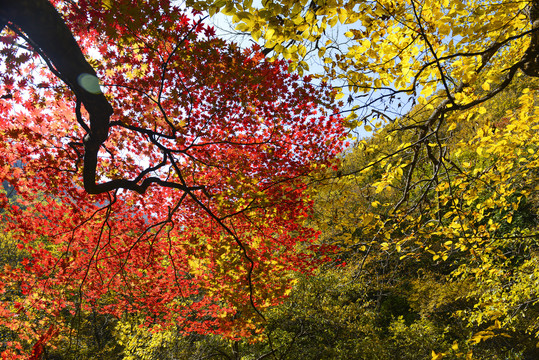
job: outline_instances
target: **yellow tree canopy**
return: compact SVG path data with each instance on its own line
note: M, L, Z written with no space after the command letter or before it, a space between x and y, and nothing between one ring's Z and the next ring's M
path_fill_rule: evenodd
M231 0L191 0L187 2L196 9L207 10L212 14L219 11L231 16L239 31L250 33L254 39L273 51L275 57L281 56L291 61L289 69L302 72L314 63L313 58L319 58L321 66L311 69L320 79L329 80L340 89L340 98L348 94L350 118L370 121L373 117L393 121L410 109L403 105L408 101L425 105L432 112L420 125L425 127L424 138L448 114L469 109L502 91L519 72L533 77L538 75L539 13L538 0L517 2L500 0L458 1L441 0L406 1L384 0L377 1L315 0L265 0L260 2ZM431 95L443 89L435 109L431 103Z

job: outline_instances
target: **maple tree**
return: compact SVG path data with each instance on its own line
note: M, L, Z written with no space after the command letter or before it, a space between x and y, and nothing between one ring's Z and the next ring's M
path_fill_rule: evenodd
M313 204L304 189L317 164L329 165L342 148L344 129L333 100L334 91L326 85L312 85L309 78L287 73L287 61L266 62L257 45L245 50L215 37L213 29L205 26L200 12L183 10L167 1L40 1L0 1L0 18L5 26L1 36L0 129L0 180L9 182L18 196L11 198L2 193L2 228L17 247L17 260L4 261L0 279L0 326L10 340L2 347L3 358L37 357L81 328L87 313L120 318L137 314L142 324L179 327L179 333L212 333L230 337L255 336L264 310L290 291L289 271L310 272L324 256L313 256L312 246L298 246L315 238L317 233L304 223ZM79 351L72 341L71 352Z

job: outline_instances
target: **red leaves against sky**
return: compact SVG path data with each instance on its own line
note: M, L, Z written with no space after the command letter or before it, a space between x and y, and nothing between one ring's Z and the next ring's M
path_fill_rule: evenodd
M53 76L33 53L20 48L27 45L11 33L3 32L0 54L6 69L2 76L0 108L1 116L0 181L9 180L21 198L8 207L5 196L0 200L9 212L2 213L8 236L19 244L20 258L4 269L0 293L17 293L19 308L11 300L0 304L0 321L16 332L25 332L31 345L41 338L53 321L61 323L58 313L92 309L117 315L140 313L148 322L175 323L185 332L220 333L229 336L248 336L260 319L252 305L261 311L279 299L290 285L285 273L290 270L308 271L316 263L298 244L312 240L317 235L303 223L310 211L310 202L304 192L314 163L327 164L341 149L342 121L329 115L335 112L329 90L287 73L285 62L267 63L256 47L244 50L213 36L213 30L202 25L200 14L188 15L165 1L136 2L115 0L113 8L99 1L78 1L75 7L71 2L56 2L97 72L114 111L109 139L102 151L98 170L102 181L118 178L143 180L150 177L159 178L161 186L151 185L143 196L131 191L118 191L91 197L82 190L81 173L84 131L77 123L74 112L75 100L64 84Z

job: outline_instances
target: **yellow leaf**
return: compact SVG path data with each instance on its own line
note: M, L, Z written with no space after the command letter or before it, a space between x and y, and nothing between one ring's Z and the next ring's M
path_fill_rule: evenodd
M275 33L275 30L271 28L269 29L268 29L264 35L264 38L269 41L270 40L272 39Z
M102 2L102 6L103 8L108 10L112 8L112 0L103 0Z
M346 9L342 8L338 8L338 14L339 20L341 24L345 24L348 16Z
M241 23L236 26L236 30L243 32L247 32L249 29L249 25L248 27L245 23Z
M363 225L366 225L372 222L374 218L375 217L371 214L368 214L363 217Z
M261 31L260 30L256 30L251 33L251 35L256 42L258 42L260 38L261 34Z
M434 351L433 350L431 354L432 358L431 360L438 360L443 358L443 353L437 353Z
M233 3L228 3L223 10L221 10L222 13L226 15L230 15L234 14L234 10L235 10Z

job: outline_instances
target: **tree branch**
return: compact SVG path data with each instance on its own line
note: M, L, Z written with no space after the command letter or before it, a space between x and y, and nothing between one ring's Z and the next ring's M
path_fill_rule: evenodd
M90 131L85 138L84 171L84 187L88 193L101 193L124 184L120 183L109 184L109 186L100 186L96 184L95 179L98 150L108 137L110 117L113 112L113 108L103 94L97 89L89 89L81 80L81 76L89 77L97 82L96 72L86 60L78 44L61 16L50 2L46 0L0 0L0 24L10 22L26 34L31 41L31 45L44 57L54 73L58 74L74 93L78 101L82 102L89 114L90 120Z

